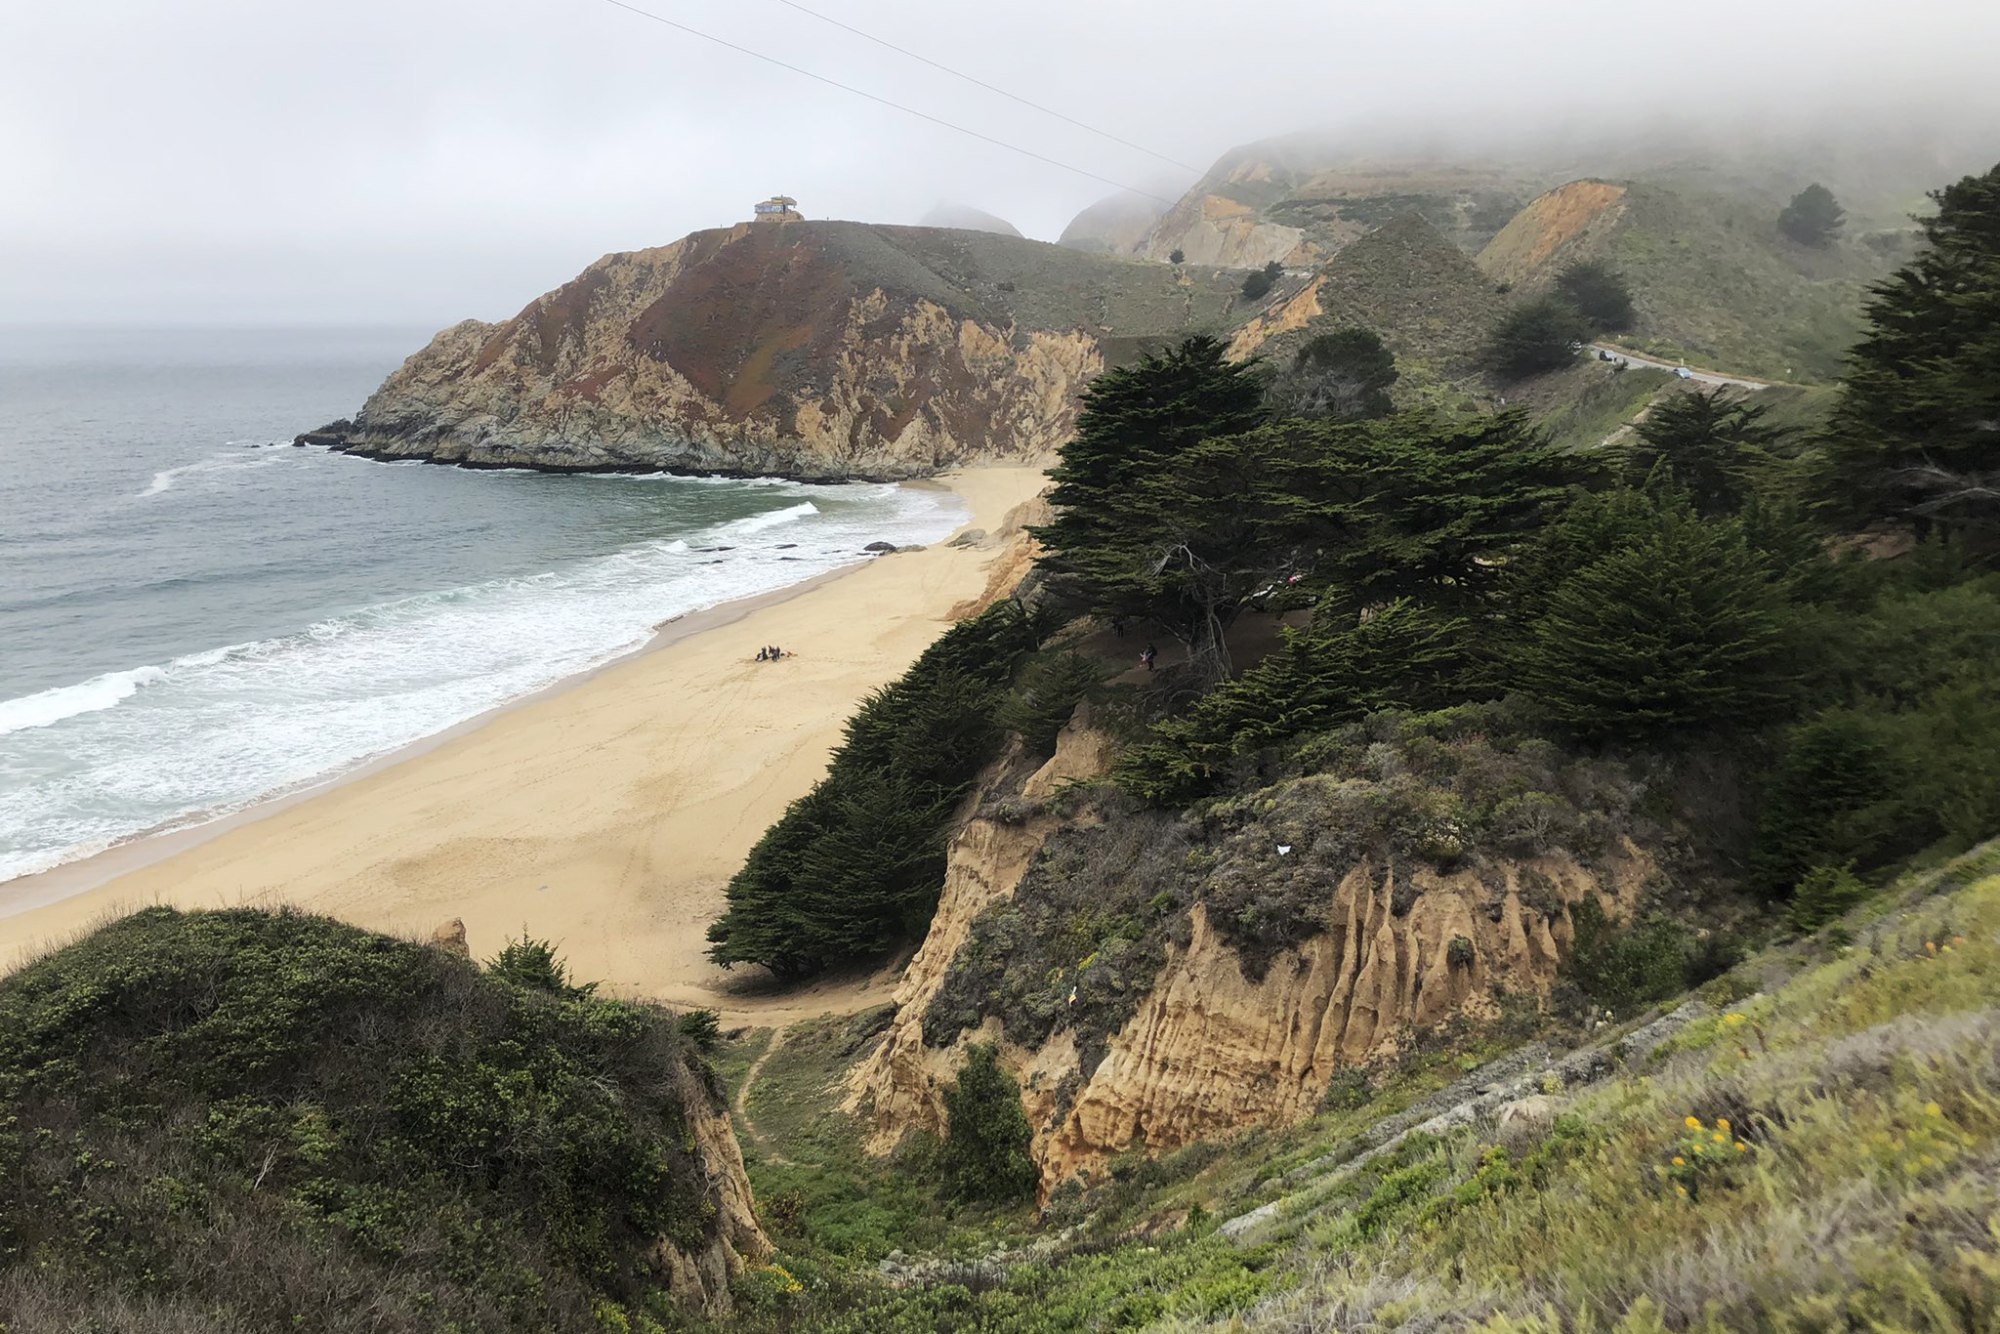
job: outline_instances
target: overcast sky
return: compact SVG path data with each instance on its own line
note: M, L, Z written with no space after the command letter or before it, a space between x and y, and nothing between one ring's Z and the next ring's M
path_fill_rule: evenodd
M0 321L442 323L507 315L606 251L647 246L746 217L753 201L777 190L797 196L807 215L911 223L943 198L982 207L1047 240L1109 187L724 50L598 0L0 0ZM1643 108L1723 108L1749 123L1768 106L1926 105L1991 124L2000 6L1991 0L1730 0L1592 5L1579 0L1010 0L801 0L816 9L1199 167L1233 144L1323 124L1364 127L1424 117L1441 126L1488 126L1528 114L1593 119ZM1112 179L1175 194L1193 175L946 77L772 0L632 0L633 4Z

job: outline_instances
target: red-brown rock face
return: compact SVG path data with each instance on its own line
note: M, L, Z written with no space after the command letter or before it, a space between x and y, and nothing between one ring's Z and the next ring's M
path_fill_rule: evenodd
M1081 255L1055 246L983 233L839 223L791 223L698 233L666 247L609 256L497 326L469 320L442 332L384 383L355 420L312 435L314 441L374 456L562 469L666 469L821 478L922 476L966 461L1035 459L1052 453L1073 427L1078 392L1104 366L1106 349L1222 318L1233 286L1226 277L1188 286L1167 266Z

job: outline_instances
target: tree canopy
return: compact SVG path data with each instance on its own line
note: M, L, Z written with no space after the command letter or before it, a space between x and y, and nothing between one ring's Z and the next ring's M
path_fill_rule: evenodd
M1579 567L1552 589L1542 614L1514 656L1518 684L1552 720L1587 739L1643 740L1765 722L1784 708L1790 690L1780 620L1782 592L1736 521L1702 521L1681 496L1670 494L1625 512L1638 527L1612 551Z
M1824 186L1816 182L1799 192L1779 214L1778 225L1783 234L1799 244L1814 247L1826 247L1836 239L1844 223L1845 213L1833 194Z
M1274 407L1282 415L1343 420L1359 420L1386 416L1394 409L1389 391L1399 378L1394 356L1373 331L1357 327L1348 327L1314 337L1299 348L1289 369L1274 379L1269 396Z
M765 832L727 888L728 909L708 929L709 955L718 964L758 963L788 977L805 976L831 965L869 958L925 929L942 885L946 829L956 805L1001 738L997 715L1015 665L1032 646L1031 630L1019 605L1007 601L947 631L899 680L870 697L850 721L825 777Z
M1564 298L1600 332L1620 332L1630 329L1636 318L1632 294L1622 274L1605 262L1596 260L1579 260L1565 267L1555 279L1555 290Z
M1241 295L1247 300L1258 300L1268 294L1283 273L1283 266L1275 260L1266 264L1262 269L1254 271L1246 276L1241 288Z
M1625 451L1638 481L1661 466L1688 495L1698 512L1707 515L1733 513L1743 504L1753 470L1768 462L1782 432L1765 423L1765 409L1730 390L1720 389L1676 395L1655 406L1635 425L1636 442Z
M1970 530L1989 543L2000 537L2000 165L1983 175L1966 177L1932 196L1939 210L1923 223L1924 248L1915 260L1872 290L1866 333L1854 350L1830 432L1828 505L1852 521L1889 520Z
M1504 380L1518 380L1563 368L1575 362L1593 333L1590 321L1567 300L1558 296L1546 296L1520 304L1502 318L1489 337L1486 349L1487 367Z

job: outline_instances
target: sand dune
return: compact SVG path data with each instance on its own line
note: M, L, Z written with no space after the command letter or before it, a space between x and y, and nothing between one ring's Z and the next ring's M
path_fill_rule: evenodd
M864 694L896 677L942 629L953 607L982 593L1004 546L901 552L771 601L724 610L701 627L578 682L493 715L442 741L329 789L196 834L131 846L0 890L14 902L69 895L0 919L0 966L79 933L109 915L158 901L183 906L290 903L374 929L424 936L447 919L463 919L474 955L487 958L522 929L558 940L578 977L603 980L609 989L768 1021L862 1004L886 988L869 978L823 985L812 992L762 1000L704 958L705 928L720 909L723 887L759 834L819 777L844 720ZM973 511L968 526L996 532L1009 512L1041 489L1037 469L973 469L945 481ZM776 642L798 653L780 664L755 662L757 646Z

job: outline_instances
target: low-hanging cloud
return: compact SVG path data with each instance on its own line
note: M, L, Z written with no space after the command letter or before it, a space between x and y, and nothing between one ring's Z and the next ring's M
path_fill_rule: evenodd
M1110 187L813 82L594 0L351 0L339 6L272 5L266 0L109 0L93 5L6 6L0 27L0 320L441 322L504 315L605 251L657 244L745 217L751 201L778 190L798 197L808 215L913 222L942 199L979 206L1044 239ZM1171 157L1202 165L1237 143L1324 125L1353 140L1418 146L1670 124L1747 133L1823 123L1839 136L1892 119L2000 151L1989 56L2000 47L2000 8L1980 0L1933 0L1886 11L1878 4L1708 0L1654 7L1432 0L1220 5L1167 0L1022 0L1008 7L814 0L812 7ZM1155 159L926 67L771 0L631 0L666 16L1110 179L1172 195L1190 183Z

